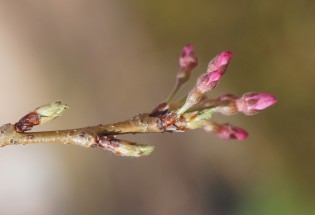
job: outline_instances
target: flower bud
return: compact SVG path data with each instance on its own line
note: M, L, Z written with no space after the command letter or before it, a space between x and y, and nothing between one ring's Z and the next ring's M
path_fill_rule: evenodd
M211 73L205 73L201 75L198 79L197 84L196 86L199 91L204 94L205 93L214 89L222 77L222 73L218 70Z
M246 139L248 136L248 132L243 129L232 125L227 123L225 124L218 124L214 122L212 122L210 123L203 128L207 131L208 131L212 132L219 136L222 139L227 140L229 139L242 140Z
M234 125L228 124L224 124L220 126L219 131L217 134L220 138L226 140L230 139L243 140L247 138L248 134L248 132L241 128L233 126Z
M193 47L191 44L187 44L183 49L181 54L179 60L180 71L183 71L178 73L178 76L189 75L190 75L190 73L198 64L198 59L195 52Z
M226 70L229 63L233 56L232 52L228 51L223 51L213 59L212 59L208 65L207 73L211 73L218 70L223 74L224 74Z
M219 71L215 71L211 73L205 73L203 74L198 78L196 86L190 91L187 97L184 105L177 111L177 115L179 115L183 113L187 110L194 105L198 104L204 97L205 93L214 89L220 80L223 74Z
M246 115L252 115L257 113L264 109L265 109L274 104L277 102L277 99L273 96L271 94L263 93L246 93L240 98L236 100L236 104L238 111L242 112Z
M166 100L166 103L170 103L171 101L178 91L182 86L184 84L189 80L191 75L191 71L196 67L198 63L198 59L196 55L192 45L188 44L183 49L179 59L179 66L180 68L176 76L176 82L174 88Z

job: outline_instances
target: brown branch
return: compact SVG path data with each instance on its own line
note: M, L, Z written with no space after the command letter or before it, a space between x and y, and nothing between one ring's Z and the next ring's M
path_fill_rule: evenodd
M175 132L185 131L184 125L185 123L185 118L176 118L174 114L163 115L162 117L153 117L148 114L140 114L126 121L105 125L100 125L82 128L74 129L52 131L34 132L22 132L16 127L20 127L20 121L15 124L6 124L0 127L0 147L11 145L45 143L55 143L70 144L88 148L95 147L100 147L112 151L117 154L128 155L128 151L122 154L121 150L123 147L130 146L129 153L132 152L133 156L137 156L137 154L134 154L134 150L138 151L138 155L139 156L149 153L153 150L153 147L132 143L126 140L120 140L113 137L117 135L132 133L152 133ZM34 112L31 113L22 118L24 122L28 115L34 117ZM28 126L32 127L29 122L28 120Z
M0 147L8 145L42 143L60 143L77 145L85 147L89 147L97 145L97 136L111 136L132 133L152 133L175 132L179 132L185 130L182 124L186 123L183 118L181 119L173 120L174 116L167 119L166 117L152 117L148 114L140 114L126 121L105 125L100 125L75 129L62 130L38 132L18 132L13 124L6 124L0 127Z

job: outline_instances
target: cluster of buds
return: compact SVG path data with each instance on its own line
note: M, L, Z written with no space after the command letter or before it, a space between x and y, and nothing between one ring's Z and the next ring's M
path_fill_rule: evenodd
M199 77L195 86L189 93L186 100L185 104L179 109L177 113L178 115L182 114L188 110L188 109L197 104L202 100L203 100L205 93L214 90L224 74L232 57L232 53L228 51L224 51L217 56L212 60L209 63L207 71Z
M230 139L243 140L249 135L244 129L228 124L221 124L214 122L211 118L214 113L220 113L224 115L232 115L240 112L246 115L252 115L257 113L276 103L276 98L268 93L246 93L240 97L230 94L226 94L214 99L209 99L206 94L208 92L214 90L224 75L233 56L233 54L229 51L223 51L210 61L206 72L200 75L195 85L185 98L185 101L182 100L175 102L170 101L174 96L174 94L165 101L163 108L167 107L172 111L172 106L178 118L184 117L187 122L187 129L193 129L202 127L207 131L215 133L222 139ZM197 58L194 50L191 45L186 45L180 57L180 63L183 62L180 68L190 68L188 69L182 69L180 73L180 77L186 77L184 82L187 82L191 74L191 70L197 66ZM177 92L179 88L177 84L175 88ZM177 83L179 74L177 77Z

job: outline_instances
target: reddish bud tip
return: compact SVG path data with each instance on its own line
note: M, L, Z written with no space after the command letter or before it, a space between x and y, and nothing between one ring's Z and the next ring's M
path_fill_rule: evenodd
M217 70L221 71L222 74L224 74L226 70L229 63L233 56L232 52L228 51L223 51L213 59L210 62L208 66L207 72L210 73L211 73Z
M224 125L220 125L217 131L217 135L222 139L227 140L229 139L242 140L246 139L248 136L248 132L241 128L237 127L236 127L230 124L222 124Z
M198 63L198 59L194 50L193 46L191 44L187 44L183 49L179 59L179 64L180 68L182 71L189 72L196 67Z
M35 112L31 112L23 117L15 124L15 129L16 127L17 132L22 132L30 130L35 126L40 124L41 120L40 121L40 116L39 114Z
M219 71L215 71L211 73L205 73L201 75L198 79L197 84L196 86L201 93L206 93L206 92L214 89L220 80L223 74Z
M277 99L273 96L271 94L263 93L246 93L240 98L236 100L236 104L239 111L244 113L246 115L252 115L257 113L264 109L265 109L273 105L277 102Z

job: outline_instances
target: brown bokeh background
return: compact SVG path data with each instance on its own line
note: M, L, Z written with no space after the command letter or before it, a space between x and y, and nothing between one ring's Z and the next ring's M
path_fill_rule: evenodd
M278 98L277 105L254 117L240 115L231 117L215 116L217 121L237 124L250 132L249 138L244 142L224 141L200 130L179 134L156 134L129 136L127 137L140 143L156 145L156 149L152 155L144 158L132 159L118 157L102 150L81 148L73 146L42 144L27 146L10 146L0 149L0 214L39 214L44 215L65 214L145 214L156 215L165 214L198 215L202 214L225 215L276 215L313 214L315 197L314 142L312 138L315 104L314 100L315 36L315 2L308 0L295 1L271 0L210 1L204 0L135 1L93 0L2 0L0 4L0 83L1 98L0 123L15 122L22 116L37 106L59 99L72 107L61 118L35 130L65 129L124 120L139 113L149 111L167 96L173 85L180 51L188 41L195 46L200 59L200 65L194 75L194 80L206 67L209 60L222 50L232 50L235 56L229 69L213 96L228 92L239 94L250 91L269 92ZM182 95L194 85L193 81L181 91Z

